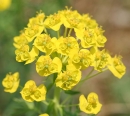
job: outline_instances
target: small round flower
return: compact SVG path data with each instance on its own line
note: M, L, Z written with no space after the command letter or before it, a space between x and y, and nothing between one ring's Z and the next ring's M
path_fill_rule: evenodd
M61 16L60 15L55 13L55 14L48 16L44 22L45 27L48 28L53 29L51 30L58 31L59 30L61 25L62 25Z
M97 27L98 27L98 22L97 24L96 20L92 19L90 15L89 17L89 14L83 14L82 16L82 20L83 28L88 28L93 29Z
M79 50L79 46L78 43L74 37L67 37L65 38L61 37L58 39L57 48L57 52L63 55L67 55L68 57L71 53L75 53Z
M36 69L37 73L41 76L47 76L53 73L57 73L61 71L62 67L62 65L61 60L57 57L56 56L53 60L49 57L51 56L46 55L48 56L43 56L43 55L39 57L36 63Z
M106 49L101 50L103 51L99 51L97 48L97 52L96 50L93 56L93 61L92 66L94 66L94 69L100 72L101 71L105 68L107 67L110 56L108 52L104 50Z
M41 51L45 53L47 54L45 55L50 55L56 48L55 42L56 44L57 40L56 38L52 38L48 35L46 34L42 34L38 36L37 37L34 42L33 45L39 49Z
M44 28L43 26L35 25L30 26L32 27L25 28L23 32L25 37L26 37L29 42L33 41L34 38L41 34Z
M85 30L78 30L76 31L76 35L78 38L78 40L79 38L81 42L81 46L84 48L89 48L96 45L96 34L95 34L93 29L87 29Z
M19 78L19 74L20 73L16 72L13 74L7 74L5 78L3 79L2 84L5 88L4 90L5 92L14 93L17 89L19 85L20 79Z
M105 36L101 35L97 35L96 38L96 46L99 47L104 47L104 43L105 44L107 40Z
M23 45L25 46L22 46L18 49L15 50L16 57L16 61L21 62L22 62L26 61L25 65L26 64L33 62L38 55L39 53L38 49L34 46L30 52L29 51L29 46L27 45Z
M64 73L61 72L59 73L57 78L56 79L55 83L57 84L55 85L63 89L64 90L70 90L80 81L81 77L81 71L77 69L74 67L72 66L74 65L68 65L66 71L62 72Z
M76 11L71 11L73 10L66 8L68 9L57 12L61 15L61 19L62 21L64 26L67 28L80 29L81 25L80 27L81 22L80 24L81 20L81 15L75 10Z
M84 95L81 95L79 98L79 106L80 110L88 114L96 114L101 110L102 104L99 103L98 99L98 95L97 94L92 92L93 93L90 93L87 98L87 100Z
M24 87L20 93L21 93L23 99L29 102L38 101L40 101L45 100L46 96L46 87L42 84L37 87L34 81L32 80L28 80L30 81L27 81Z
M23 45L25 46L22 46L18 49L15 50L16 57L16 61L21 62L28 60L29 56L30 58L29 53L29 46L27 45Z
M114 75L115 76L120 79L121 77L122 79L122 77L125 73L126 72L126 68L122 62L121 59L123 57L119 56L115 56L114 58L109 58L109 61L108 68Z
M45 14L41 12L37 14L37 16L29 19L29 23L26 25L29 27L31 27L35 25L41 26L45 27L44 26L43 22L44 23Z
M90 66L92 61L92 56L89 50L85 49L81 49L78 53L76 53L70 58L69 62L70 62L78 69L84 69Z
M28 24L27 25L27 29L26 27L23 31L25 37L27 38L28 42L34 41L33 40L34 38L41 34L44 29L44 25L43 24L45 16L44 13L39 13L37 16L30 19Z
M16 49L20 48L20 47L28 44L28 40L27 39L24 35L23 33L21 34L19 35L21 36L18 36L14 37L14 41L13 46L14 44L15 48L18 48Z

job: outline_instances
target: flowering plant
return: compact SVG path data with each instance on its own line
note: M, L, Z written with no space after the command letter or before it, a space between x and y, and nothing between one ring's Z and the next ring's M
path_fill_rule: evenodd
M26 28L22 30L19 36L14 37L14 41L13 45L15 46L16 62L25 62L26 65L30 63L35 62L36 70L39 75L46 79L44 83L42 82L38 87L35 82L36 81L31 80L27 81L25 85L22 89L20 93L23 99L28 102L32 102L34 101L41 102L46 105L46 109L44 110L44 114L41 113L42 109L39 113L39 116L65 116L68 114L64 107L77 107L81 110L75 115L76 116L82 111L88 114L97 114L101 110L102 104L99 102L97 93L91 92L87 98L82 94L79 98L79 104L65 104L67 99L64 100L60 98L61 92L70 93L73 98L75 93L79 93L72 90L75 86L78 86L87 80L109 69L114 75L116 77L120 79L125 73L126 69L124 65L121 60L121 56L115 55L113 58L108 51L104 49L105 44L107 40L103 33L103 29L99 26L95 20L91 18L88 14L82 14L84 15L79 14L76 10L72 10L68 8L64 10L59 11L51 15L47 16L42 12L39 12L36 17L30 18ZM19 83L19 73L15 73L12 75L7 75L2 83L5 88L5 91L12 93L16 91L18 87ZM82 78L82 71L90 67L92 69L86 77ZM45 95L50 91L51 87L54 87L54 97L52 98ZM48 80L47 78L51 79L52 83L47 87L45 85ZM50 30L55 31L55 36L50 35Z

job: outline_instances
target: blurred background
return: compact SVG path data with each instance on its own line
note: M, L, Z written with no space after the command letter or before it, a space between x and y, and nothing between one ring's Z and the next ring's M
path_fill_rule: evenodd
M38 76L36 73L34 64L24 65L24 63L20 63L16 62L15 57L13 43L13 37L19 35L20 30L21 30L27 25L29 18L36 16L36 12L41 10L47 15L52 14L57 11L65 8L65 6L70 6L77 11L82 14L89 13L98 23L98 24L102 26L105 31L104 35L107 37L107 42L105 48L112 54L118 54L123 56L123 63L125 64L127 71L123 78L119 79L113 76L111 72L107 71L94 78L90 79L82 85L80 89L83 94L87 95L88 93L93 91L97 93L99 96L100 101L103 105L101 112L96 116L130 116L130 0L12 0L11 6L7 9L3 11L0 11L0 68L0 82L2 82L3 79L8 72L12 72L13 73L17 71L20 72L21 84L22 85L30 78L34 79ZM11 115L11 112L15 109L16 103L12 100L15 98L20 98L20 94L18 93L13 94L5 93L3 90L2 84L0 83L0 112L0 116L24 116L22 115ZM80 116L86 116L83 112ZM84 75L88 72L83 71ZM16 102L19 99L15 99Z

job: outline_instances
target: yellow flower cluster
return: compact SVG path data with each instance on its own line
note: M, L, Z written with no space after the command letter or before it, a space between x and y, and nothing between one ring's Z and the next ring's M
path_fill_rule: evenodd
M30 18L26 28L22 31L20 35L15 37L14 40L16 59L19 62L25 62L25 64L32 63L36 59L36 69L37 73L41 76L47 76L57 72L58 75L56 81L56 86L57 86L65 90L69 90L79 82L81 78L81 70L90 67L88 66L93 66L95 70L100 72L104 70L109 69L116 77L121 78L125 73L125 67L122 62L120 57L116 56L113 59L110 55L105 49L101 50L99 48L104 46L104 45L107 40L103 33L104 32L101 27L97 24L95 20L93 19L87 14L80 15L77 11L66 8L65 10L58 11L58 13L51 14L50 16L45 16L45 14L41 12L36 15L36 17ZM48 33L49 28L57 33L57 37L51 37ZM70 66L72 68L66 68Z
M93 19L87 14L80 15L75 9L74 11L70 9L66 8L67 9L59 11L56 13L52 14L49 16L45 16L45 14L41 12L36 15L36 17L30 18L26 28L24 28L21 32L19 36L14 37L14 41L13 45L15 46L16 62L25 62L25 64L29 64L36 60L36 69L37 73L41 76L48 76L55 73L57 74L55 81L55 85L60 88L64 90L70 90L81 81L81 71L91 66L95 70L99 72L103 72L105 70L109 69L117 78L121 78L125 73L126 69L124 65L121 60L121 56L116 56L112 57L107 50L103 49L102 50L99 48L103 48L107 40L103 33L104 32L94 19ZM34 101L40 101L45 100L46 92L46 87L42 84L37 87L34 81L30 80L25 85L21 92L20 92L24 100L31 102ZM79 104L80 110L85 112L89 114L97 114L100 110L102 105L99 103L97 94L93 93L90 93L87 99L82 94L79 99ZM13 88L13 86L8 85L8 81L12 83L12 80L8 78L6 82L4 79L3 85L7 88ZM55 32L56 36L52 36L48 33L50 29ZM42 114L43 116L48 114ZM14 81L18 81L17 79Z

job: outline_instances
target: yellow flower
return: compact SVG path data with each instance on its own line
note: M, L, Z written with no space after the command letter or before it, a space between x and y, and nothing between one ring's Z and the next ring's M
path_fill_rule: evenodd
M13 46L14 44L15 48L20 48L20 47L25 45L28 44L28 40L26 38L23 33L21 34L19 35L21 36L18 36L14 37L14 41Z
M74 37L67 37L65 38L61 37L58 39L57 48L57 52L62 54L63 55L67 55L67 56L71 54L71 53L75 53L79 50L79 46L78 43Z
M32 25L32 26L24 29L24 34L28 41L31 42L36 36L40 35L44 28L43 26L36 25Z
M63 25L67 28L69 28L80 29L81 25L80 27L81 22L80 24L81 20L81 15L75 10L76 11L71 11L73 10L66 8L68 9L57 12L61 15L61 19L63 23Z
M45 55L50 55L56 48L55 43L58 41L56 40L58 39L54 38L51 39L49 35L45 34L42 34L38 36L37 37L34 42L33 45L34 45L41 51L45 53L47 54Z
M92 19L90 15L89 17L89 14L83 14L82 17L83 28L88 28L92 29L98 27L98 22L97 24L96 20Z
M87 100L84 95L81 95L79 98L79 106L80 110L88 114L97 114L100 110L102 106L103 105L99 103L98 99L98 95L97 94L92 92L92 93L89 94L87 98Z
M44 29L44 27L43 22L45 17L44 13L39 13L37 16L30 19L28 25L27 24L28 27L24 29L24 31L23 32L28 41L30 42L36 37L41 34Z
M26 61L25 65L26 64L33 62L35 59L37 55L38 57L39 52L37 48L35 47L34 46L30 52L29 51L29 46L27 45L23 45L25 46L21 46L20 48L15 50L16 57L16 61L21 62Z
M105 44L107 40L105 36L103 35L104 29L103 31L101 27L97 27L93 29L96 36L96 47L104 47Z
M104 47L104 43L105 44L107 40L105 36L101 35L97 35L96 38L96 46L99 47Z
M67 68L66 71L62 72L64 73L61 72L59 73L57 78L56 79L55 83L57 84L55 85L63 89L64 90L70 90L71 89L80 81L81 77L81 71L77 69L74 67L72 66L74 65L69 65L65 68Z
M26 64L28 64L34 61L39 54L39 53L38 49L34 46L33 46L31 51L29 53L30 57L28 59L25 63Z
M27 45L23 45L25 46L22 46L18 49L15 50L16 57L16 61L21 62L28 60L29 56L30 58L29 53L29 46Z
M53 29L51 30L58 31L59 30L61 25L62 25L61 18L61 16L60 15L55 13L55 14L48 16L44 22L45 27L48 28Z
M78 53L76 53L71 57L69 62L70 62L78 69L84 69L90 66L90 65L92 61L92 56L89 50L85 49L81 49Z
M42 84L37 87L34 81L32 80L28 80L30 81L27 81L24 87L20 93L21 93L23 99L29 102L38 101L40 101L45 100L46 96L46 87Z
M43 22L44 23L45 14L41 12L37 14L37 16L29 19L29 23L26 25L29 27L31 27L35 25L41 26L45 27L44 26Z
M0 11L1 11L5 10L9 8L11 4L11 0L0 0Z
M36 69L37 73L41 76L47 76L53 73L57 73L61 71L62 65L61 60L57 57L56 56L53 60L49 57L51 56L42 56L44 55L40 56L36 63Z
M50 116L48 114L44 113L45 114L41 114L38 116Z
M115 56L114 58L110 58L109 61L108 67L109 69L114 75L115 76L120 79L121 77L122 79L122 77L126 72L126 68L122 62L121 59L123 57L119 56Z
M93 30L94 29L87 29L85 30L76 30L76 36L81 40L81 44L83 48L89 48L96 45L96 35Z
M91 26L94 25L90 23L92 23L91 20L93 20L88 18L88 21L91 21L88 23L86 20L85 23L89 24L88 25L85 24L81 25L85 28L78 30L80 29L76 29L75 31L75 35L76 33L77 38L81 40L81 44L83 48L89 48L93 46L98 47L104 47L104 45L107 40L105 36L103 36L103 32L104 32L100 26L99 28L97 23L97 27L95 23L95 26ZM83 21L80 23L84 23L84 20ZM85 15L86 19L87 19L87 18Z
M2 84L5 88L4 90L5 92L14 93L17 89L18 88L20 79L19 78L19 73L17 72L13 74L7 74L5 78L3 79Z
M102 71L103 69L107 67L110 56L108 52L106 51L105 50L105 49L101 51L100 51L97 49L93 55L93 61L92 66L94 66L94 69L98 71Z

